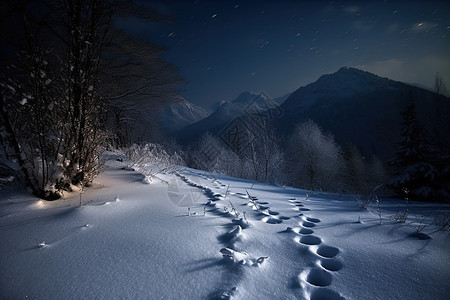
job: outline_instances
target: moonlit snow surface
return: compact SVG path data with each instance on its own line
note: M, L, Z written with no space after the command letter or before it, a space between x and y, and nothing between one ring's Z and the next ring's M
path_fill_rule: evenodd
M66 196L66 200L47 202L33 198L23 192L0 190L0 296L5 299L231 299L450 299L450 234L428 224L419 237L415 234L419 218L439 206L423 203L410 203L410 215L406 223L396 223L389 218L405 206L396 200L381 199L383 220L380 226L375 207L363 211L351 197L279 187L226 177L190 169L181 170L178 175L165 175L159 180L146 184L137 172L121 169L119 162L113 162L81 196L78 191Z

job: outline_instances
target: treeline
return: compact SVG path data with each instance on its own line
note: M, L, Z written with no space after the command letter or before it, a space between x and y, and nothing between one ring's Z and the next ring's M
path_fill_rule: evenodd
M385 165L377 157L365 158L355 145L344 149L337 145L333 136L329 134L325 134L317 124L310 120L298 125L291 136L282 142L273 129L263 128L242 131L239 141L234 141L240 145L231 145L227 143L219 136L215 136L209 133L205 134L195 146L191 145L184 153L184 159L188 166L228 175L258 181L286 185L319 191L342 192L360 194L368 194L376 187L386 182L388 178L388 172Z
M333 135L324 133L318 125L310 120L297 125L293 133L288 137L278 137L276 131L263 121L249 124L244 121L235 122L238 126L233 127L232 132L222 132L218 135L206 134L197 142L188 147L184 154L184 159L188 166L232 176L265 182L298 187L311 190L370 195L373 191L395 193L404 199L428 201L450 201L450 145L449 141L450 123L450 104L442 94L436 92L436 114L426 127L417 118L413 96L408 95L404 110L401 115L402 129L398 141L398 150L390 161L382 162L377 156L367 157L354 145L342 147L336 143ZM438 75L435 82L442 82ZM234 134L234 138L229 140L230 133Z
M87 186L101 169L100 155L107 145L121 146L128 143L133 125L131 121L138 111L142 112L175 99L176 89L181 80L176 74L175 68L162 60L159 55L165 50L144 39L136 38L114 24L122 18L137 18L143 21L171 22L171 19L146 6L134 1L120 0L56 0L20 1L1 1L1 26L0 131L1 153L5 158L17 162L28 185L36 196L49 200L59 198L62 190L70 190L72 185Z

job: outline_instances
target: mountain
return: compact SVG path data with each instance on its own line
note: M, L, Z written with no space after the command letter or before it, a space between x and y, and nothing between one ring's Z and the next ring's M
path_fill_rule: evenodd
M432 123L432 116L436 115L436 100L440 97L431 91L381 77L358 69L345 67L332 74L323 75L315 82L295 90L280 107L284 113L278 124L281 133L288 136L298 123L310 119L319 124L324 131L332 133L340 145L345 146L349 144L355 144L368 156L374 154L385 160L390 159L395 151L402 119L400 114L408 103L412 101L416 104L419 119L425 124Z
M236 118L242 116L248 112L257 110L264 109L267 103L272 103L268 96L263 93L258 94L251 92L242 92L237 98L232 101L225 101L211 114L207 117L180 130L176 135L179 142L183 144L189 143L208 131L212 133L217 133Z
M200 107L195 105L183 98L182 97L181 101L167 106L162 110L158 112L156 118L160 126L160 130L165 133L168 134L174 133L182 128L187 126L200 120L206 118L209 114L206 110Z
M287 100L292 93L288 93L284 95L273 99L273 101L277 103L277 104L281 104Z
M317 123L323 131L333 134L337 143L344 147L352 144L357 146L367 156L376 155L385 161L392 159L396 149L402 121L401 113L408 103L415 102L419 120L426 125L435 123L433 119L438 111L439 103L449 103L450 99L442 101L442 97L428 90L378 76L368 72L353 68L344 67L332 74L327 74L322 76L316 81L298 89L289 95L272 100L264 94L259 95L251 92L244 92L231 102L224 102L217 110L207 117L180 130L176 135L179 142L183 144L187 144L193 141L207 131L217 135L239 116L247 124L251 124L252 115L248 113L259 112L265 109L276 109L275 113L270 114L273 118L272 126L277 129L280 137L284 137L283 142L292 133L296 125L309 119ZM445 133L447 140L449 134Z
M221 106L225 103L229 101L223 100L219 100L221 101L218 101L207 107L207 108L211 113L215 111Z
M407 84L423 89L431 91L433 91L433 89L429 87L422 84L416 83L407 83Z

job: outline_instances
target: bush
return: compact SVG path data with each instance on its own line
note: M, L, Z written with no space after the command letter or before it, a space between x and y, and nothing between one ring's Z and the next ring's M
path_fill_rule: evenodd
M175 152L171 155L169 155L163 146L153 143L147 143L140 145L134 144L125 150L125 153L129 161L128 166L140 172L146 177L146 181L148 182L157 177L158 174L168 174L177 171L180 167L185 165L183 158Z

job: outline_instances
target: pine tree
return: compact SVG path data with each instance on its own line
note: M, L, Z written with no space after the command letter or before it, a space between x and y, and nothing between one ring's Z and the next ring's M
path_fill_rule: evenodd
M436 159L438 155L435 147L426 131L417 119L415 105L410 103L402 114L403 120L402 124L403 128L401 133L400 148L392 164L395 171L395 177L389 181L389 186L398 193L406 196L408 194L410 198L420 200L433 200L433 196L436 196L438 188L435 181L438 171L435 166Z

